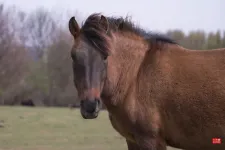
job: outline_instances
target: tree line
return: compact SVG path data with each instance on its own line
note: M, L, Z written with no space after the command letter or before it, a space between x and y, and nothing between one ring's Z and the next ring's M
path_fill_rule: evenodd
M39 8L32 12L27 13L13 6L8 8L4 4L0 4L0 105L18 105L32 99L33 104L39 106L60 106L79 105L76 90L73 84L72 63L70 56L70 50L73 42L67 26L68 20L76 12L57 14L41 8ZM225 31L220 31L207 33L200 30L196 31L192 31L186 34L181 30L170 30L164 34L174 39L183 46L187 48L200 50L207 49L212 49L225 47Z

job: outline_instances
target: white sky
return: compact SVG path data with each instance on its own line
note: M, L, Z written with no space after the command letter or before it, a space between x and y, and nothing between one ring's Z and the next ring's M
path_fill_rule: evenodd
M35 9L39 7L42 7L59 12L71 11L75 12L77 11L83 14L85 17L90 14L96 12L101 12L106 15L113 15L126 16L127 14L132 16L133 20L146 29L155 31L155 30L163 32L169 29L181 29L186 32L192 30L196 30L200 29L208 32L211 31L221 30L225 30L225 0L110 0L112 1L104 0L0 0L0 4L2 2L6 4L13 4L26 11L30 11Z

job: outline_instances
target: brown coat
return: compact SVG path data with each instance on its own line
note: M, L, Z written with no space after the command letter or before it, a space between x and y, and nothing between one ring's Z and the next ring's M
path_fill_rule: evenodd
M108 54L107 76L101 93L103 103L106 105L112 125L126 139L129 150L166 150L167 145L188 150L225 150L225 120L225 49L207 50L192 50L186 49L170 40L162 36L145 33L125 19L106 18L96 14L89 16L81 30L80 35L89 38L85 41L97 49L98 48ZM212 144L212 138L221 138L222 142L219 146ZM104 22L99 25L96 24L103 19Z
M220 137L222 141L225 136L225 49L204 51L196 50L189 50L177 45L167 45L161 50L147 52L144 61L139 61L143 58L142 53L136 55L140 55L140 58L128 58L129 65L121 65L124 67L115 70L115 64L109 65L108 70L112 76L107 78L116 78L116 74L120 74L115 80L117 84L122 85L116 87L117 91L111 99L104 99L111 115L110 118L114 128L129 140L142 144L143 140L148 135L159 138L158 142L162 142L174 147L193 150L203 149L208 150L225 149L224 143L217 145L212 145L212 138ZM107 105L108 100L115 105ZM147 137L147 144L152 144ZM118 42L124 43L120 38ZM140 44L140 49L144 45ZM118 60L114 62L119 64ZM121 74L125 77L122 79ZM123 98L119 97L123 94ZM130 84L126 83L128 80Z

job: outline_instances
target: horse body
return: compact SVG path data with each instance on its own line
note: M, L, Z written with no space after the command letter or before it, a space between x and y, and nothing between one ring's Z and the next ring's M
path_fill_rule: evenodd
M212 138L218 137L224 140L225 134L225 86L225 78L223 77L225 72L225 48L220 50L200 51L185 50L182 56L176 55L178 59L172 58L177 65L172 70L172 79L173 81L169 86L171 90L167 100L160 103L164 105L163 109L165 110L163 119L164 121L165 135L167 136L168 140L175 144L176 142L182 147L180 148L207 149L224 149L224 143L217 147L212 144Z
M225 146L224 142L217 145L212 144L212 138L220 138L224 141L225 135L225 55L225 49L209 50L192 50L186 49L162 37L150 36L146 37L143 31L138 32L132 25L123 20L101 17L95 14L89 17L81 30L80 36L85 35L89 40L85 41L97 49L92 51L82 50L87 52L91 55L100 55L97 51L98 48L110 50L110 54L107 58L106 76L103 81L105 86L99 88L95 88L95 93L92 88L83 90L91 92L82 93L82 88L78 88L78 93L88 96L101 94L102 101L107 108L112 126L126 139L129 150L166 150L166 145L189 150L224 150ZM88 112L88 117L93 116L92 118L96 118L96 111L91 114L87 106L90 106L89 101L93 101L86 99L87 105L80 107L84 111ZM77 79L78 87L85 87L81 79ZM78 41L74 47L82 47ZM82 30L92 33L88 37L88 33L82 33ZM95 57L98 62L103 59ZM93 107L97 105L92 102ZM112 29L115 25L117 29ZM91 72L92 76L96 72ZM87 73L84 73L85 78Z
M136 71L132 69L131 73L126 74L126 80L129 75L137 77L130 83L129 90L124 89L123 83L121 87L117 86L117 91L126 91L125 96L122 100L125 103L121 109L112 110L110 118L114 128L129 140L134 141L142 136L158 136L166 141L168 145L179 148L198 149L209 147L215 150L215 146L212 143L212 138L219 137L224 140L225 130L225 84L225 80L224 76L225 72L225 49L206 51L202 51L188 50L176 45L167 45L163 51L150 52L148 57L146 57ZM114 93L115 98L103 100L106 104L110 101L117 101L117 94ZM122 72L127 69L121 68L121 70L115 72ZM224 144L220 144L221 149L224 148ZM130 65L135 69L134 64ZM109 112L112 105L109 105ZM130 61L135 60L132 57Z
M225 132L225 83L225 78L223 77L225 73L225 49L207 51L191 50L185 49L177 45L166 45L163 51L151 51L145 54L149 56L140 54L134 55L129 60L130 64L118 67L118 70L114 70L116 65L109 63L109 74L116 75L110 72L115 72L126 77L117 76L118 80L114 80L117 86L114 87L118 93L114 92L112 98L103 100L110 111L110 119L114 128L129 140L134 142L138 139L142 139L149 136L159 136L159 139L163 139L168 145L179 148L198 149L209 147L212 149L216 148L212 143L212 138L219 137L223 139ZM116 45L120 45L120 42L124 44L124 41L118 38ZM113 110L115 104L118 109ZM221 150L225 146L220 144ZM122 49L120 46L120 51L127 51ZM114 105L107 103L109 102L114 103ZM120 94L122 90L125 94ZM135 61L139 59L144 61ZM111 63L117 62L119 65L118 60ZM130 84L127 83L130 78ZM127 69L131 72L126 72ZM141 43L140 46L145 45ZM130 46L135 48L139 47ZM128 50L132 53L131 49ZM110 79L114 78L109 76ZM116 104L117 100L119 104ZM123 85L125 84L127 88Z

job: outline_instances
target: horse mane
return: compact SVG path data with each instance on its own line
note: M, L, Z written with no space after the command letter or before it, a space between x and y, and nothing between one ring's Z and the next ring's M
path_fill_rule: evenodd
M99 23L101 17L101 13L94 13L87 18L85 22L82 26L81 30L88 42L101 51L101 52L106 53L111 50L110 49L109 38L111 35L111 31L118 32L130 32L135 34L141 37L145 40L150 43L154 42L155 43L162 42L160 43L171 44L177 44L176 42L165 35L157 33L149 32L139 27L133 23L129 17L121 18L123 17L106 17L109 23L109 30L106 35L106 31L105 30Z

